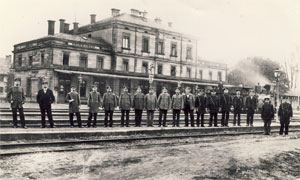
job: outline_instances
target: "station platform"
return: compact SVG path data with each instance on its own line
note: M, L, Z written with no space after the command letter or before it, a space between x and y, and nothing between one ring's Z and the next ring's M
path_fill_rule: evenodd
M49 140L78 139L92 139L107 138L134 137L175 135L173 136L184 135L219 135L231 133L241 133L239 134L248 133L263 133L264 129L262 122L255 122L254 127L246 126L246 124L242 124L241 126L235 126L229 125L229 127L181 127L171 127L173 126L165 127L148 127L144 126L140 127L113 127L103 128L105 127L89 128L85 127L81 128L73 127L75 128L30 128L26 129L20 128L2 128L0 134L0 141L3 142L25 140L31 141L40 140ZM295 122L290 124L290 129L291 131L295 130L300 131L300 122ZM272 131L277 133L279 132L280 124L273 122L271 126Z

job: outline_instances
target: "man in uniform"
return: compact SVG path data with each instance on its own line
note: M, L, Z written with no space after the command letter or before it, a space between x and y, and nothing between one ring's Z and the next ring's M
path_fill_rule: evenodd
M252 90L251 89L250 94L246 99L245 105L247 113L247 126L251 125L253 128L253 116L257 107L257 100L254 96L254 91Z
M166 120L167 122L167 113L171 106L171 98L167 91L168 90L164 87L161 94L159 95L158 100L159 116L159 128L162 124L164 126L162 127L167 127ZM162 120L163 117L163 122Z
M264 105L263 103L261 114L261 118L263 119L264 123L264 134L266 135L270 135L271 125L270 127L272 119L274 119L274 110L273 106L270 102L270 99L269 98L265 98L264 101Z
M171 107L173 111L173 127L177 126L178 127L179 127L180 115L180 114L182 107L182 95L180 93L180 89L177 87L175 91L176 94L175 94L172 96Z
M207 107L209 111L210 115L209 127L213 126L212 125L213 120L214 122L214 126L217 127L218 127L218 118L219 104L219 100L217 96L216 95L216 91L214 90L211 91L211 97L210 95L207 99Z
M39 90L38 94L37 95L37 101L39 105L41 113L41 127L44 128L46 127L45 116L45 112L47 112L47 116L50 124L50 128L52 128L54 127L54 123L53 121L51 105L55 100L55 98L51 89L48 88L48 82L43 82L42 85L43 88Z
M142 114L144 107L145 103L144 105L144 95L141 91L141 89L139 86L136 91L136 93L133 98L133 107L135 110L135 125L136 127L140 127L141 126Z
M76 114L78 126L80 129L82 126L81 122L80 107L81 103L79 95L75 90L76 90L76 86L75 88L74 84L71 88L71 92L68 93L66 97L66 101L69 102L69 113L70 127L73 128L74 126L74 120L73 122L74 113Z
M132 106L132 100L131 95L132 94L128 93L128 89L125 85L123 88L123 91L120 96L119 101L119 107L121 111L121 127L124 127L124 123L125 115L126 113L126 117L125 126L128 127L129 127L129 117L130 109Z
M289 126L290 120L291 120L293 116L293 112L292 107L290 103L288 103L288 101L287 97L284 97L283 100L284 101L280 104L278 112L278 116L280 120L280 123L281 125L279 134L281 135L283 134L283 130L285 130L285 135L288 135Z
M23 109L23 105L25 102L24 90L23 89L21 86L21 79L19 78L15 78L14 81L14 86L12 86L9 90L7 94L7 99L11 106L13 118L13 127L15 128L19 127L17 125L17 111L19 111L19 112L21 123L22 128L27 128L25 123L25 119Z
M228 90L226 87L224 90L224 93L220 95L220 108L222 113L221 126L224 127L224 126L228 127L229 115L230 109L232 105L232 99L230 95L228 94Z
M154 111L156 110L157 106L157 99L156 95L155 95L152 87L151 87L148 94L145 97L145 101L144 99L145 105L146 106L144 106L147 111L147 126L149 127L153 127Z
M233 125L236 126L236 118L238 118L237 123L238 126L240 126L240 118L241 112L243 108L243 97L240 96L240 90L238 90L236 91L236 95L233 99L234 114L234 118Z
M201 116L201 127L204 127L204 116L207 102L206 104L206 97L204 96L204 92L201 88L198 92L198 95L196 97L195 106L197 109L197 127L199 127L200 125L200 118Z
M189 114L190 116L191 126L194 127L194 111L195 103L195 99L194 95L190 93L191 89L190 87L186 87L185 89L185 93L182 97L182 108L185 114L185 127L188 127L189 123Z
M107 127L108 125L108 115L109 117L109 127L112 127L113 125L113 116L114 110L117 106L117 99L116 95L112 92L112 90L110 86L107 87L107 91L108 92L104 93L103 100L103 108L105 112L104 126Z
M90 127L91 125L92 116L94 117L93 126L94 127L96 127L97 115L97 114L99 111L99 107L101 107L101 96L99 92L97 92L97 85L93 85L92 87L92 91L90 92L88 97L87 104L89 108L89 115L87 123L87 127Z

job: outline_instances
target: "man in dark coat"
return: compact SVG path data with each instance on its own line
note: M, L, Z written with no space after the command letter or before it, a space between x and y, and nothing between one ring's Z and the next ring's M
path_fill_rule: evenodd
M232 104L232 99L230 95L228 94L228 90L226 87L224 90L224 93L220 95L220 106L222 114L221 125L223 128L224 126L228 127L229 115Z
M194 113L195 103L195 99L194 95L190 93L191 89L190 87L186 87L185 89L185 93L182 97L182 108L185 114L185 127L188 127L189 123L189 116L190 114L191 127L195 127L194 124Z
M206 97L204 95L204 91L201 89L200 89L197 96L196 97L195 106L197 109L197 127L199 127L200 123L200 116L201 118L201 127L204 127L204 116L206 109Z
M97 92L97 85L93 85L92 87L92 91L89 94L87 102L87 106L89 107L89 115L87 123L87 127L90 127L91 125L92 116L94 117L93 126L94 127L96 127L97 115L97 114L99 111L99 107L101 107L101 96L99 92Z
M166 120L167 122L167 113L171 106L171 98L167 91L168 90L164 87L161 94L159 95L158 100L159 117L159 128L162 124L164 126L162 127L167 127Z
M45 112L47 112L47 116L49 121L50 127L51 128L55 127L54 126L54 121L53 121L51 105L55 100L55 98L52 91L48 87L48 82L43 82L42 86L44 87L40 90L39 91L37 95L37 101L39 105L41 113L41 127L44 128L46 127L45 116Z
M129 127L129 117L130 109L132 106L132 98L130 93L128 93L128 89L125 85L123 88L123 93L121 93L119 100L119 107L121 111L121 127L124 127L124 123L125 115L126 113L126 119L125 123L126 127Z
M13 127L15 128L19 127L17 125L17 111L19 111L20 118L21 122L21 126L26 129L25 120L23 109L23 105L25 102L24 90L23 89L21 86L21 79L19 78L15 78L14 81L14 86L12 86L9 90L7 94L7 99L11 106L13 118Z
M151 87L148 94L145 97L145 101L144 99L145 105L146 106L144 106L147 111L147 126L149 127L153 127L154 113L155 109L156 111L157 105L157 98L155 93L154 95L154 91L152 87Z
M252 90L251 89L250 94L246 99L245 105L247 113L247 126L251 125L253 128L253 116L257 107L257 100L254 95L254 91Z
M114 110L117 106L117 99L116 95L112 92L112 90L110 86L107 87L107 92L104 94L103 99L103 106L105 113L104 126L107 127L108 125L108 115L109 117L109 127L112 127L113 125L113 116Z
M236 126L236 118L238 118L237 121L237 125L240 126L240 118L241 112L243 108L243 103L244 105L243 101L244 101L242 96L241 98L240 91L238 90L236 91L236 95L233 99L234 115L233 125Z
M176 95L175 93L172 97L171 103L171 107L173 111L173 127L177 126L178 127L179 127L180 115L180 114L182 107L182 95L180 93L180 89L177 87L175 91Z
M291 118L292 120L293 114L293 110L291 105L288 101L287 97L284 97L283 100L284 101L280 104L278 112L278 116L280 120L280 123L281 125L279 134L281 135L283 134L283 130L285 131L285 135L288 135L289 125Z
M270 135L271 125L270 127L272 119L274 119L274 110L273 106L270 102L270 99L269 98L265 98L264 101L264 105L263 103L261 114L261 118L263 119L264 123L264 134L266 135Z
M212 122L214 121L214 126L217 127L218 127L218 118L219 104L219 100L217 96L216 95L216 91L214 90L211 91L211 96L208 96L207 99L207 107L210 114L209 128L210 127L212 126Z
M70 127L73 128L74 126L73 117L75 112L77 118L78 126L80 129L82 125L81 122L80 107L81 103L79 95L75 90L76 90L76 87L74 86L71 87L71 92L68 93L66 97L66 101L69 102L69 113Z
M141 89L139 86L136 91L136 93L133 98L133 107L135 110L135 127L139 127L141 126L142 114L144 107L145 103L144 105L144 99L145 99L144 95L141 91Z

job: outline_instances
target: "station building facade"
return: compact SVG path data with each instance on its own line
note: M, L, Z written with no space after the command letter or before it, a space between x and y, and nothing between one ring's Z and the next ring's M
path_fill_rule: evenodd
M69 29L69 24L63 19L59 19L59 33L54 33L55 21L48 20L48 35L38 39L16 44L14 47L14 68L16 77L20 77L27 99L34 101L37 93L43 81L49 82L49 87L53 89L58 103L64 103L66 95L69 92L71 85L77 86L82 100L85 100L93 84L98 84L99 91L103 94L107 86L111 86L114 92L119 95L124 85L128 86L130 91L134 92L137 86L141 86L144 92L148 92L149 86L149 74L154 73L154 79L152 86L158 95L163 87L167 87L172 95L176 87L181 87L190 86L194 92L196 86L205 89L217 86L221 80L226 87L227 81L227 65L222 63L208 61L200 59L197 48L198 41L195 37L174 31L171 23L164 25L160 19L151 20L147 18L147 13L132 8L130 14L122 13L117 9L111 9L112 16L96 22L96 15L91 14L91 23L87 25L79 27L77 22L73 22L73 29Z

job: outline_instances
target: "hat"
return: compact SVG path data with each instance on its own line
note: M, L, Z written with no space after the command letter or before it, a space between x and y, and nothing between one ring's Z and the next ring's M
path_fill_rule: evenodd
M241 90L236 90L236 92L241 92Z
M21 79L19 78L15 78L14 81L21 81Z
M48 82L47 81L43 81L42 84L48 84Z

